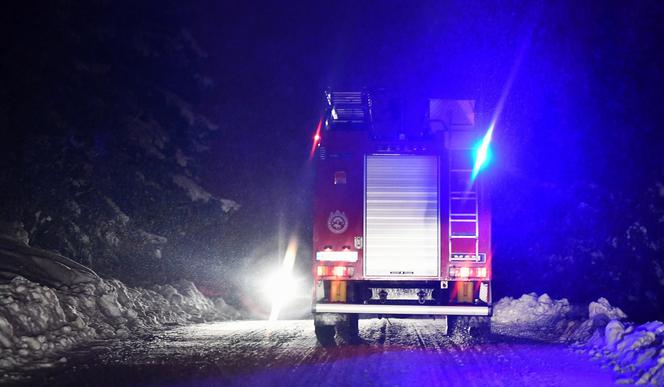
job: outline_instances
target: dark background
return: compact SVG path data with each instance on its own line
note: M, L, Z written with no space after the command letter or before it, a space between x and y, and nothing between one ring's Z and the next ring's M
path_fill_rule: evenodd
M2 185L0 217L9 224L22 223L33 245L60 251L106 274L139 284L184 276L226 293L248 293L255 267L276 263L290 234L300 237L298 264L303 274L308 271L311 197L307 160L312 134L322 112L322 91L327 87L348 89L381 88L436 97L477 99L481 126L487 126L511 71L517 71L494 133L494 163L486 172L494 197L495 295L499 297L537 291L583 303L604 295L636 318L664 318L664 162L660 112L663 98L662 55L659 42L664 14L661 2L606 3L588 2L430 2L386 1L285 4L200 1L184 4L177 2L54 1L13 6L2 18L7 29L2 64ZM177 174L205 188L213 197L194 200L173 179ZM220 197L240 203L240 209L224 209ZM144 232L165 237L166 241L147 236Z

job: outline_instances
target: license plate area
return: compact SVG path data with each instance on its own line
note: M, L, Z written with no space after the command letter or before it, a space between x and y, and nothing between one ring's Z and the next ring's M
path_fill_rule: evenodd
M428 301L433 300L433 289L407 288L370 288L372 295L370 300L383 300L381 299L390 300L420 300L420 296L423 295L422 299Z

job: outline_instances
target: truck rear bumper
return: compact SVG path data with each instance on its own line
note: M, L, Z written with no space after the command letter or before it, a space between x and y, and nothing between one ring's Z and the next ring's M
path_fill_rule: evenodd
M314 307L314 312L319 313L349 313L368 314L391 315L454 315L477 316L490 316L490 307L486 306L445 306L423 305L387 305L363 304L317 303Z

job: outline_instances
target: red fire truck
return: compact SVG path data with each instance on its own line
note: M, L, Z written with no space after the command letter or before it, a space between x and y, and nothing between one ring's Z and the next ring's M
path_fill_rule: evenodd
M351 92L327 91L326 96L326 113L316 135L316 166L313 241L313 309L316 335L321 344L334 342L335 329L357 336L359 316L416 316L447 320L448 334L455 326L486 330L491 312L491 214L482 176L473 176L473 147L483 136L475 127L475 102L471 100L424 99L414 102L386 92Z

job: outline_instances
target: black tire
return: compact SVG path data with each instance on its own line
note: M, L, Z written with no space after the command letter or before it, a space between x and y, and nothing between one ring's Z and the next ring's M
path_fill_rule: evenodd
M334 345L335 343L334 336L335 338L335 327L331 325L330 326L326 325L315 325L315 333L318 341L322 346L327 347Z
M452 336L457 335L470 336L474 338L485 338L491 335L491 322L490 317L486 316L447 316L447 335Z

